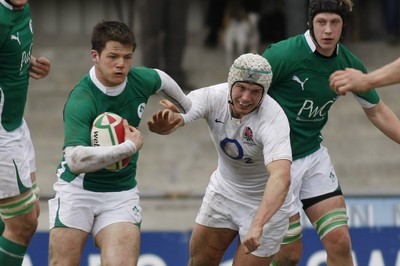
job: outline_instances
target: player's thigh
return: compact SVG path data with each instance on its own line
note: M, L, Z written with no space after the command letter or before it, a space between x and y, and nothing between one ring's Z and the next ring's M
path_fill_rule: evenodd
M345 201L343 195L337 195L314 204L305 210L308 217L316 229L320 237L322 242L328 251L330 249L335 249L335 246L339 246L346 250L350 249L350 236L348 226L347 224L348 218L346 211Z
M259 257L252 254L247 254L245 253L245 249L243 244L240 244L236 252L232 266L240 266L244 265L249 266L270 265L272 261L273 256L265 257Z
M0 205L0 213L2 213L2 218L5 224L5 231L3 232L3 236L18 243L20 243L24 245L28 245L31 239L37 228L38 222L36 213L35 204L36 200L31 190L20 195L10 198L4 199Z
M96 234L95 239L95 245L100 248L101 254L102 265L136 265L138 259L140 247L140 230L138 226L132 223L123 222L121 223L116 223L109 225L102 229Z
M200 258L204 258L209 257L213 259L222 259L225 252L237 235L238 232L231 229L221 228L214 228L208 227L198 224L196 224L193 230L190 242L190 253L191 257Z
M50 230L49 249L49 257L50 261L49 264L50 266L57 265L79 265L81 255L86 241L88 237L88 233L78 229L69 228L61 227L55 227Z
M346 207L344 197L343 195L335 195L335 196L325 199L314 204L309 207L305 210L305 212L311 223L313 223L328 213L336 209L345 209Z

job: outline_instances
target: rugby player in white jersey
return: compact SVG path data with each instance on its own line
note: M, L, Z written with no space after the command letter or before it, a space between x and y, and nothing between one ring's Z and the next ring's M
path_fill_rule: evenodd
M192 91L188 96L192 101L192 109L186 114L174 113L174 106L166 101L161 102L168 108L155 114L148 123L150 131L160 134L169 134L180 127L198 119L205 119L208 124L211 136L218 154L218 167L212 175L200 208L190 242L190 266L219 266L225 252L236 236L240 237L233 263L237 266L242 265L250 266L269 265L274 255L279 250L280 244L289 225L288 220L293 211L293 196L289 189L290 181L291 150L290 146L288 121L281 108L267 93L272 77L271 67L266 59L259 55L249 53L238 57L230 68L228 82Z

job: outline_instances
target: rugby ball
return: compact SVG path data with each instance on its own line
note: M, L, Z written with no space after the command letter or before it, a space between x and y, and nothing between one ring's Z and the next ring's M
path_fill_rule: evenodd
M91 145L95 147L103 147L116 145L124 142L125 131L123 124L123 118L118 115L110 112L106 112L99 115L94 121L92 125L91 132ZM112 171L117 171L123 169L129 163L131 158L129 157L118 162L111 164L105 168Z

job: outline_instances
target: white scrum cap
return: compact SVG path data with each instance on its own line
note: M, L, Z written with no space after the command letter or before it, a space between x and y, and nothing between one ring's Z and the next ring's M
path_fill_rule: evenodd
M264 88L264 94L266 94L269 87L271 83L272 77L272 72L271 67L267 59L266 59L260 55L251 53L247 53L240 56L235 60L229 71L228 78L228 82L230 90L235 82L246 82L258 84Z

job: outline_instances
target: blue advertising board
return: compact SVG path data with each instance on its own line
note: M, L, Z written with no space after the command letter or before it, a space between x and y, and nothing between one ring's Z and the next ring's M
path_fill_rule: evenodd
M383 227L381 228L354 228L350 229L353 247L355 265L394 266L400 266L400 228L396 227ZM187 265L189 240L191 232L143 232L142 236L141 257L140 255L138 266L183 266ZM300 265L305 266L325 266L326 255L314 229L305 229L303 234L304 244L303 257ZM31 243L26 257L23 266L39 266L48 265L48 232L38 232L34 237ZM91 237L87 242L82 257L81 266L100 266L100 257L98 249L94 245ZM236 244L235 242L227 252L221 266L228 266L232 265L232 260Z
M355 266L400 266L400 197L348 197L347 202L347 211L350 218L349 223ZM187 266L189 254L189 242L191 231L143 231L142 236L141 251L138 266ZM325 266L326 255L318 236L309 223L303 216L303 255L300 266ZM48 232L37 232L34 237L28 249L23 266L41 266L48 265ZM101 266L99 251L93 244L93 239L89 238L84 249L80 266ZM221 266L231 266L236 244L234 242L226 253Z

